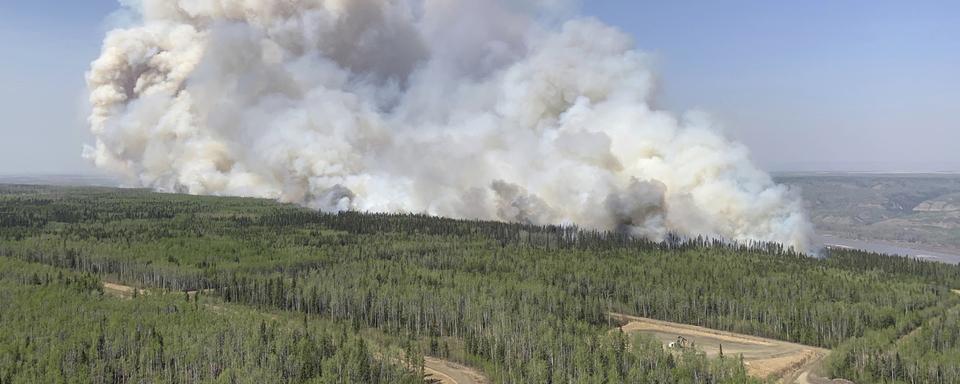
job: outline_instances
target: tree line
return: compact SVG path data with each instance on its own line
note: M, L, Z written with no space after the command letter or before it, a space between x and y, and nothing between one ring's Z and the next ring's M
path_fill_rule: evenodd
M658 243L615 232L592 231L575 228L445 219L411 214L322 213L262 200L153 194L145 191L88 190L68 191L51 188L15 193L0 189L0 212L16 211L45 221L43 225L0 224L0 256L106 277L134 285L177 291L204 290L218 299L261 311L280 310L343 324L353 333L375 331L391 337L415 340L419 350L478 367L495 382L685 382L696 383L748 381L738 359L710 360L699 354L671 354L654 341L617 334L608 313L619 312L837 349L837 358L883 355L852 347L885 331L897 340L949 313L960 301L949 289L960 287L960 267L854 251L832 251L822 258L810 258L774 243L733 244L713 239L672 237ZM914 371L942 370L943 382L958 382L948 363L951 349L916 344L928 363ZM876 357L872 363L831 364L832 373L846 378L877 378L860 373L898 361ZM77 221L60 221L72 217L84 217Z

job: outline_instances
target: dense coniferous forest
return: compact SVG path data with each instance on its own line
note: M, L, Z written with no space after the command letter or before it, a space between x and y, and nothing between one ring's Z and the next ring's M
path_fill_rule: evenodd
M143 295L131 300L120 300L104 296L100 278L0 257L0 379L1 383L141 383L145 382L166 383L222 382L229 383L307 382L322 383L363 382L378 383L417 383L415 356L411 362L401 355L376 354L349 326L315 321L288 321L237 306L203 303L194 296L172 293Z
M86 376L85 382L239 382L270 377L266 382L326 382L340 376L348 382L411 382L420 374L417 361L425 354L469 364L497 383L710 383L751 381L736 358L710 359L698 353L672 353L651 339L621 334L608 314L616 312L726 330L834 349L824 368L831 375L863 382L960 383L960 296L950 290L960 288L960 267L852 251L830 251L821 258L812 258L774 244L727 244L712 240L671 238L659 243L613 233L504 223L451 220L418 215L326 214L266 200L160 194L139 190L18 186L0 186L0 269L0 354L0 374L0 382L34 382L38 378ZM120 300L102 295L101 279L141 287L152 293L132 300ZM62 338L57 350L44 349L35 339Z

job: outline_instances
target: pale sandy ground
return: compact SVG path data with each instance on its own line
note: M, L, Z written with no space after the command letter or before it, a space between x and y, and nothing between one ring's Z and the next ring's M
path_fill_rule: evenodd
M829 350L792 343L694 326L667 322L619 314L611 314L611 318L625 325L621 327L625 333L644 333L662 341L665 345L677 340L677 336L682 336L695 343L695 349L705 352L708 357L718 357L722 346L724 356L732 358L742 356L749 375L763 379L775 379L783 383L819 384L831 382L817 376L815 372L822 360L829 354Z
M103 284L104 289L104 293L110 295L117 297L124 298L131 298L136 291L139 294L144 294L147 292L144 290L138 290L133 287L104 281Z
M442 384L484 384L488 382L484 376L479 372L471 368L458 364L432 357L425 357L425 370L427 382Z

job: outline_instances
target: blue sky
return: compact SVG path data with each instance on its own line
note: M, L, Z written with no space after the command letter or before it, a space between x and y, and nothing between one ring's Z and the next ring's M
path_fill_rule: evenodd
M750 145L756 159L766 168L780 170L919 170L960 169L960 18L960 2L954 1L642 1L635 2L599 0L589 2L585 11L634 35L639 48L657 54L662 82L662 106L676 110L697 108L710 112L725 124L730 135Z
M594 17L634 35L639 49L654 54L662 81L656 104L674 111L696 109L712 113L726 128L727 133L751 148L758 163L768 170L960 170L960 1L873 1L859 0L781 1L745 0L719 1L636 1L584 0L581 14ZM0 43L6 52L0 60L0 173L76 173L93 171L80 157L82 144L91 141L85 130L83 112L83 73L98 53L107 15L117 7L114 0L36 0L0 2Z
M104 31L104 19L116 6L116 2L111 0L64 1L60 0L33 0L29 1L0 1L0 46L4 47L5 53L0 59L0 168L0 174L43 173L84 173L94 171L80 156L83 144L92 141L86 130L83 113L84 89L84 74L90 62L98 56L101 41Z

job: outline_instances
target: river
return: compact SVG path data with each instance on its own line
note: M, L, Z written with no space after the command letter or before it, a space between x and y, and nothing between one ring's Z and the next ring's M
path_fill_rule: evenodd
M919 259L934 261L952 264L960 264L960 254L956 254L915 248L899 244L880 241L843 239L829 235L818 235L816 239L817 243L829 248L839 248L856 249L885 254L907 256Z

